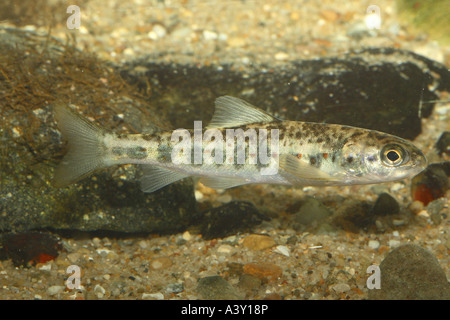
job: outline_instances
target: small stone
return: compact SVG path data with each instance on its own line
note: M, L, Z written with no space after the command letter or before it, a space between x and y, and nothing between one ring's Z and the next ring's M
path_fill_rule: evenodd
M165 291L167 294L171 294L174 293L174 294L183 292L184 291L184 287L183 283L171 283L173 284L169 284L166 288Z
M350 290L350 286L348 284L344 283L340 283L336 284L333 284L331 288L338 293L342 293L346 292Z
M231 201L219 207L209 209L203 212L203 217L201 229L202 238L205 240L209 240L217 238L223 238L234 235L238 232L247 232L254 226L259 224L265 220L270 220L265 215L261 214L253 204L249 202L239 201Z
M282 276L282 269L276 265L271 263L265 262L259 263L251 263L243 265L243 272L257 277L263 281L268 282L275 281Z
M196 290L200 298L206 300L238 300L242 298L237 292L226 280L219 276L208 276L200 279Z
M186 241L190 241L192 239L192 235L188 232L190 231L185 231L182 235L182 239Z
M159 293L143 293L142 295L142 299L159 300L164 300L164 295L162 293L158 292Z
M308 197L303 203L300 208L295 217L295 221L301 224L306 225L312 224L312 223L325 218L331 215L330 210L326 207L319 201L313 198Z
M256 290L260 288L262 283L261 279L253 275L247 274L242 274L239 279L239 281L238 286L245 290Z
M80 253L76 252L74 253L69 253L67 256L68 260L72 263L75 263L80 259L81 255Z
M439 155L441 155L444 153L448 155L450 155L450 131L446 131L442 133L435 146L435 147L437 150Z
M204 196L202 192L198 190L196 190L195 193L195 197L196 201L200 201L203 200Z
M275 60L280 61L284 61L288 59L289 57L289 55L287 53L283 52L279 52L274 55Z
M373 213L376 215L388 215L397 214L400 210L399 204L398 203L392 196L387 193L383 193L381 194L380 194L374 205L373 209Z
M395 249L389 253L380 265L381 277L380 289L369 289L369 299L382 300L450 300L450 287L445 273L438 261L431 252L416 245L410 244L406 244Z
M450 174L450 162L445 162L441 163L435 163L431 164L423 171L412 179L411 184L411 188L412 198L415 200L421 201L425 206L434 200L444 196L450 187L449 179L448 178Z
M395 248L399 246L402 243L398 240L391 239L388 243L391 248Z
M159 257L154 259L153 259L150 264L150 265L154 270L158 270L165 269L171 266L172 266L172 260L168 257Z
M64 291L66 287L65 286L61 286L55 285L54 286L50 286L47 290L47 293L52 296L63 292Z
M142 240L140 241L139 241L138 245L143 249L147 249L149 244L147 240Z
M368 244L369 248L374 249L374 250L379 248L380 244L380 242L376 240L369 240Z
M273 247L276 243L275 242L270 236L264 235L253 234L244 238L243 242L243 246L251 250L262 250Z
M147 35L150 39L155 40L165 37L167 33L166 29L161 25L157 24L156 24L148 34L149 35Z
M276 247L274 251L288 257L290 256L290 253L289 248L283 245L280 245Z
M205 40L216 40L218 38L218 34L215 32L207 30L204 30L203 32L203 36Z
M95 284L94 290L94 294L100 299L104 297L106 291L101 285L97 284L96 286Z
M224 245L220 245L217 249L217 252L220 253L227 253L227 254L232 252L233 248L233 247L229 245L223 244Z

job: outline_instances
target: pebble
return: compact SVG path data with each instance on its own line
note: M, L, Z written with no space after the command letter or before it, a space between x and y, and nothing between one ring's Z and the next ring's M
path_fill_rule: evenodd
M155 270L165 269L171 266L172 264L172 260L168 257L160 257L153 259L150 264L151 267Z
M50 286L47 290L47 293L52 296L63 292L64 291L66 287L65 286L61 286L55 285L54 286Z
M253 275L249 274L242 274L239 279L238 286L245 290L256 290L260 288L262 283L261 279Z
M443 132L436 144L435 147L437 150L439 155L441 155L444 153L448 155L450 155L450 131L445 131L447 132Z
M158 292L159 293L143 293L142 295L142 299L160 300L164 300L164 295L162 293Z
M94 289L94 293L99 299L103 298L106 292L106 291L101 285L97 284L98 285L95 285Z
M339 283L331 286L331 287L334 291L338 293L342 293L346 292L350 290L350 286L346 283Z
M401 242L399 240L395 240L391 239L388 243L391 248L395 248L399 246Z
M250 249L251 250L262 250L273 247L276 243L275 242L271 237L266 235L253 234L244 238L242 245L246 248Z
M243 266L243 272L257 277L263 281L268 282L275 281L282 276L282 269L278 266L274 264L266 262L262 262L260 263L248 263Z
M390 194L386 193L381 193L383 194L380 194L373 207L373 213L376 215L391 215L396 214L400 211L400 207L397 201Z
M67 257L70 262L75 263L80 259L81 255L80 253L76 252L75 253L71 253L67 254Z
M304 225L308 225L314 222L325 218L331 215L330 210L326 207L319 201L309 196L301 206L295 217L295 221L299 223Z
M179 293L184 291L184 287L183 283L171 283L173 284L169 284L165 289L165 291L168 295L169 294L175 293L173 294Z
M276 247L274 251L288 257L290 256L290 252L288 247L283 245L280 245Z
M376 240L369 240L368 244L369 248L374 249L374 250L379 248L380 246L380 242Z
M200 298L204 300L238 300L242 298L232 286L224 279L220 276L216 275L217 276L212 276L201 278L198 283L196 290Z
M186 241L190 241L192 239L192 235L188 232L190 231L185 231L182 235L182 239Z
M274 55L274 59L278 61L283 61L288 60L289 56L287 53L283 52L279 52Z
M217 249L217 252L220 253L231 253L233 249L233 247L229 245L224 244L220 245Z
M450 299L450 287L445 273L438 261L431 252L416 245L412 244L406 244L391 251L382 262L380 265L381 277L380 289L373 289L369 290L369 299L382 300L446 300Z
M162 26L162 25L156 24L148 34L149 35L147 35L150 39L155 40L165 37L167 33L166 29Z

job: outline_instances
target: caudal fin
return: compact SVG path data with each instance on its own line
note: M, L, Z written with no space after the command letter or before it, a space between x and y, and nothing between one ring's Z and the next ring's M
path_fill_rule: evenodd
M61 187L73 183L87 176L96 170L105 167L103 151L103 140L104 134L101 129L91 122L71 110L68 106L61 104L54 105L54 114L58 127L62 133L64 138L68 141L69 150L55 171L54 180L54 186Z

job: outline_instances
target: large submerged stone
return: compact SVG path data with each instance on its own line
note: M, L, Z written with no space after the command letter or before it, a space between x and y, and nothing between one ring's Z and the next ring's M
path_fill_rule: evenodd
M444 65L408 51L386 48L372 48L352 52L336 57L300 61L279 66L272 66L252 64L246 66L224 65L184 65L173 63L157 63L147 57L121 68L121 74L131 83L135 84L145 92L150 92L152 103L158 105L174 127L193 128L193 120L201 120L206 124L211 119L214 109L214 99L222 95L230 95L239 97L286 120L310 121L343 124L378 130L409 139L415 138L421 131L421 117L429 117L433 107L432 101L438 99L438 91L450 91L450 73Z

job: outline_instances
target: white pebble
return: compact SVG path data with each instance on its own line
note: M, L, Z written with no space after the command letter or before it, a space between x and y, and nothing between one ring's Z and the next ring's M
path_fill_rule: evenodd
M369 248L374 249L378 249L380 245L380 242L376 240L369 240L368 244Z
M205 40L216 40L218 37L217 33L212 31L206 30L203 31L203 36Z
M143 293L142 295L142 299L149 299L164 300L164 295L162 293L158 292L159 293Z
M400 241L398 240L389 240L389 242L388 243L391 248L394 248L399 246L400 245Z
M232 252L233 247L229 245L223 244L224 245L220 245L217 250L218 253L228 253Z
M185 231L182 236L182 238L186 241L188 241L192 239L192 237L190 233L188 232L190 231Z
M201 201L204 197L203 193L201 191L197 190L195 192L195 197L196 201Z
M167 33L166 29L162 26L157 24L152 29L147 35L150 39L155 40L165 37Z
M48 294L52 296L63 292L65 290L65 286L60 286L54 285L56 286L50 286L47 290Z
M94 290L94 294L99 298L103 298L103 295L104 297L106 291L103 287L98 284L96 286L95 284Z
M288 257L290 256L290 252L288 247L283 245L278 245L275 249L274 251L278 253Z
M288 59L289 57L289 55L287 53L283 52L279 52L274 55L275 60L279 61L283 61Z

